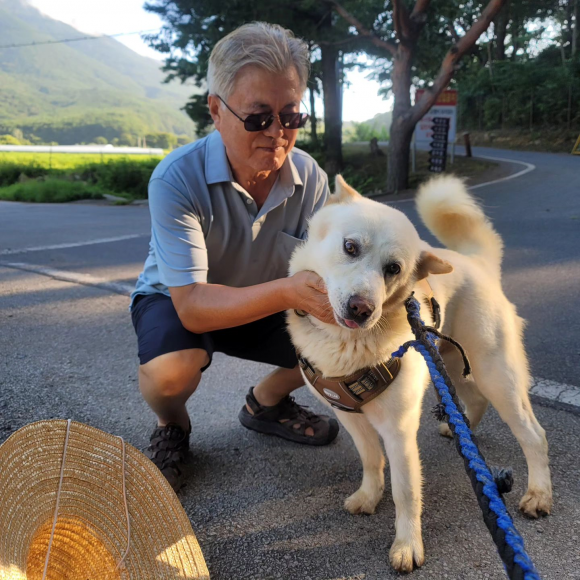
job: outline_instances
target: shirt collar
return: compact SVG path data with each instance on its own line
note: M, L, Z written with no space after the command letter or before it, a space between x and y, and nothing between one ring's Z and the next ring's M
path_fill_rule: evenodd
M233 182L234 180L227 156L225 146L218 130L214 130L207 138L205 164L205 168L206 182L208 185L222 182ZM292 152L290 152L281 168L279 178L281 184L291 186L302 186L303 182L295 165L292 159Z
M220 135L219 131L215 130L208 135L206 145L205 168L206 182L208 185L222 182L232 182L234 181L230 166L227 158L225 146Z

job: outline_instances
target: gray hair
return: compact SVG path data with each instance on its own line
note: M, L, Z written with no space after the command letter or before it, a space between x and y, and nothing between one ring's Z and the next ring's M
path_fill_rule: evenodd
M276 74L284 74L290 67L295 67L299 77L301 89L305 91L310 69L310 52L307 43L301 39L295 37L291 31L278 25L261 22L253 22L244 25L231 32L219 41L212 50L209 60L207 82L209 94L215 94L227 100L233 91L236 75L244 66L251 65L259 67Z

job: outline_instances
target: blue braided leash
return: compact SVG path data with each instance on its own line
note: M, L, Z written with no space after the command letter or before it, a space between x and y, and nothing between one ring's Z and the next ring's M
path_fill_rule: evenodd
M436 345L437 335L426 326L420 316L420 304L412 295L406 302L408 319L416 339L405 344L392 354L393 357L401 357L412 347L423 356L427 364L432 381L439 395L459 453L463 457L466 471L470 478L487 526L497 547L509 578L513 580L542 580L525 550L523 540L513 523L502 498L496 482L474 440L466 418L460 408L453 384L445 369L443 362Z

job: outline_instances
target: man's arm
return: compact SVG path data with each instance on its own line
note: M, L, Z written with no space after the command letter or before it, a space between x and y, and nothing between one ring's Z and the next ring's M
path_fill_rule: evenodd
M198 283L180 287L169 288L172 299L180 319L185 328L197 334L242 325L288 309L300 309L325 322L332 323L334 318L321 277L312 272L300 272L291 277L243 288L235 288L213 284Z

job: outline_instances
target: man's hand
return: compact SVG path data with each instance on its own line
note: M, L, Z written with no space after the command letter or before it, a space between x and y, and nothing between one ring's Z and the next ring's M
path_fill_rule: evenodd
M326 323L332 324L336 324L336 320L333 313L333 309L329 301L326 287L322 278L315 273L310 271L301 271L289 278L290 286L290 293L289 298L290 304L290 308L303 311Z

